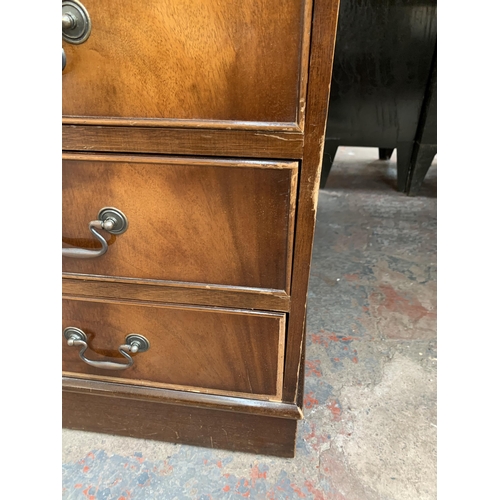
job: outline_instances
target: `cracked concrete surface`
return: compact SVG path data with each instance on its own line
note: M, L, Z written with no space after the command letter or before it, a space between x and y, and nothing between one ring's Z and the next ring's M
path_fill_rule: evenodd
M346 439L334 440L333 448L322 453L320 457L322 469L328 468L327 472L334 471L340 462L344 471L343 484L337 483L337 488L347 499L418 499L435 497L436 414L434 401L429 398L429 387L435 383L434 374L419 363L399 353L395 353L393 357L383 365L383 377L377 385L351 386L343 390L339 398L340 404L345 410L346 429L338 429L338 436L349 435Z
M376 149L340 148L325 190L320 190L308 305L304 406L305 419L299 423L296 459L282 459L65 430L63 434L63 499L230 499L243 497L252 499L423 500L436 498L436 164L431 167L419 197L409 198L395 191L396 156L389 162L378 161Z

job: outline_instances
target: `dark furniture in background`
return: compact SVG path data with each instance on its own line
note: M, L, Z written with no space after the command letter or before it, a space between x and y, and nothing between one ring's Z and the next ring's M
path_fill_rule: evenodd
M433 61L433 65L423 104L418 127L412 150L411 158L401 163L402 170L400 175L399 169L400 165L398 160L398 189L412 195L417 193L434 158L437 153L437 66L435 57ZM401 187L399 185L401 177ZM406 178L406 182L403 186L403 184Z
M362 2L351 0L342 0L340 7L339 19L321 181L321 187L325 186L338 146L371 147L379 148L379 159L386 160L390 158L394 149L398 149L397 176L397 189L410 194L416 194L437 151L436 126L436 41L437 34L436 0L369 0Z

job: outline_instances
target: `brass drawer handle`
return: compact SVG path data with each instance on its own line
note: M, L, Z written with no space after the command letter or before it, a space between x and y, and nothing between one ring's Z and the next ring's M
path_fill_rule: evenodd
M138 353L147 351L150 346L149 341L143 336L136 334L127 335L125 339L125 344L119 346L118 350L126 359L128 363L124 364L115 362L90 360L84 355L88 347L86 334L81 329L74 327L67 327L63 333L69 346L81 346L79 353L80 358L89 365L98 368L113 370L122 370L130 367L134 364L134 360L127 352Z
M97 232L96 228L103 229L108 232L115 235L123 234L128 229L128 218L119 210L112 207L105 207L100 210L98 214L98 219L90 222L89 224L89 228L94 237L100 242L102 246L99 250L92 250L77 248L62 248L62 257L82 258L86 259L100 257L106 253L108 249L108 244L104 237Z

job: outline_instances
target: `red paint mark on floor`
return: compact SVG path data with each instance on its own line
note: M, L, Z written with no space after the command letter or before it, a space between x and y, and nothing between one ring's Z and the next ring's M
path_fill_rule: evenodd
M219 460L216 465L217 465L218 468L222 468L222 462Z
M88 493L92 486L89 486L84 490L82 492L88 500L95 500L95 496L93 495L89 495Z
M254 465L250 471L251 487L254 488L256 484L256 480L259 479L267 479L267 471L261 472L260 471L258 465ZM246 482L245 486L247 486L249 482Z
M340 421L341 419L341 415L342 411L338 404L337 400L333 401L327 405L327 408L331 411L333 418L334 421Z
M84 466L83 471L85 473L89 471L89 467L88 466Z
M356 365L358 362L358 358L357 357L353 357L352 360Z
M75 483L74 488L80 488L84 485L80 483L76 484Z
M314 375L318 377L322 376L320 365L320 360L315 360L307 361L306 359L305 366L306 371L304 376L308 377Z
M299 498L305 498L305 496L306 496L298 486L292 483L291 482L290 486L294 492L298 495Z
M307 409L311 409L313 406L318 404L318 400L313 397L313 393L311 392L310 392L304 396L303 404Z
M95 455L91 452L90 451L87 455L88 458L95 459Z
M316 427L314 423L311 426L311 430L310 434L304 436L304 440L309 443L309 444L314 450L318 451L322 445L323 444L329 441L329 439L327 435L326 434L322 435L316 435Z
M312 482L308 480L304 483L309 492L313 494L314 496L314 500L326 500L322 492L314 488Z
M335 362L339 362L341 360L337 357L335 358L334 359Z
M165 460L164 466L159 472L159 474L164 475L165 475L169 472L173 471L174 467L168 464L167 465Z
M142 457L135 457L138 462L142 464L143 463L145 459Z
M224 492L228 492L230 490L230 486L229 485L225 485L227 486L224 486L223 490Z
M311 337L311 339L313 343L323 345L324 347L328 347L329 345L328 341L321 335L316 334L312 334Z
M304 436L304 438L307 442L308 441L312 438L316 437L315 430L315 425L313 424L312 423L311 430L310 434Z
M345 336L340 339L343 342L348 342L353 340L357 340L359 339L351 336Z
M347 274L343 276L346 280L350 282L357 281L359 280L359 275L357 274Z
M436 311L430 311L423 306L416 297L407 298L399 293L391 286L387 284L379 285L379 288L383 295L383 300L380 300L380 296L376 293L372 293L369 298L371 303L379 303L378 308L378 314L383 315L385 310L386 312L399 313L407 316L415 322L426 316L434 318L436 317Z

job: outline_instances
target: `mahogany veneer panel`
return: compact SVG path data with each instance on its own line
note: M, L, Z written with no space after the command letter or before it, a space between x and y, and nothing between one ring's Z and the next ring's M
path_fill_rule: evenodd
M71 155L67 154L63 163L63 242L67 247L99 248L100 244L89 232L88 223L96 218L100 209L109 206L118 208L128 217L130 227L124 234L113 236L102 231L109 244L109 251L101 257L90 259L63 258L63 272L144 279L154 279L275 289L287 291L289 287L297 170L297 162L274 162L186 159L163 157Z
M133 118L122 122L133 125L153 119L156 126L159 119L230 121L282 123L292 125L301 120L307 73L309 34L310 2L305 0L239 0L235 2L224 0L150 0L146 2L129 0L84 0L92 22L92 33L83 45L63 44L67 57L67 65L63 73L63 113L72 123L79 122L71 117L82 117L87 124L90 117L109 119Z
M93 367L81 360L78 354L80 348L76 346L69 347L61 334L63 350L63 373L73 376L159 387L168 387L212 393L242 393L253 397L279 400L281 395L284 349L285 315L279 313L243 311L212 308L203 308L111 301L104 302L64 299L63 304L63 329L73 326L84 331L88 337L86 357L93 360L103 360L127 363L118 350L128 334L135 333L146 337L151 345L148 351L131 355L135 361L132 367L117 371Z

